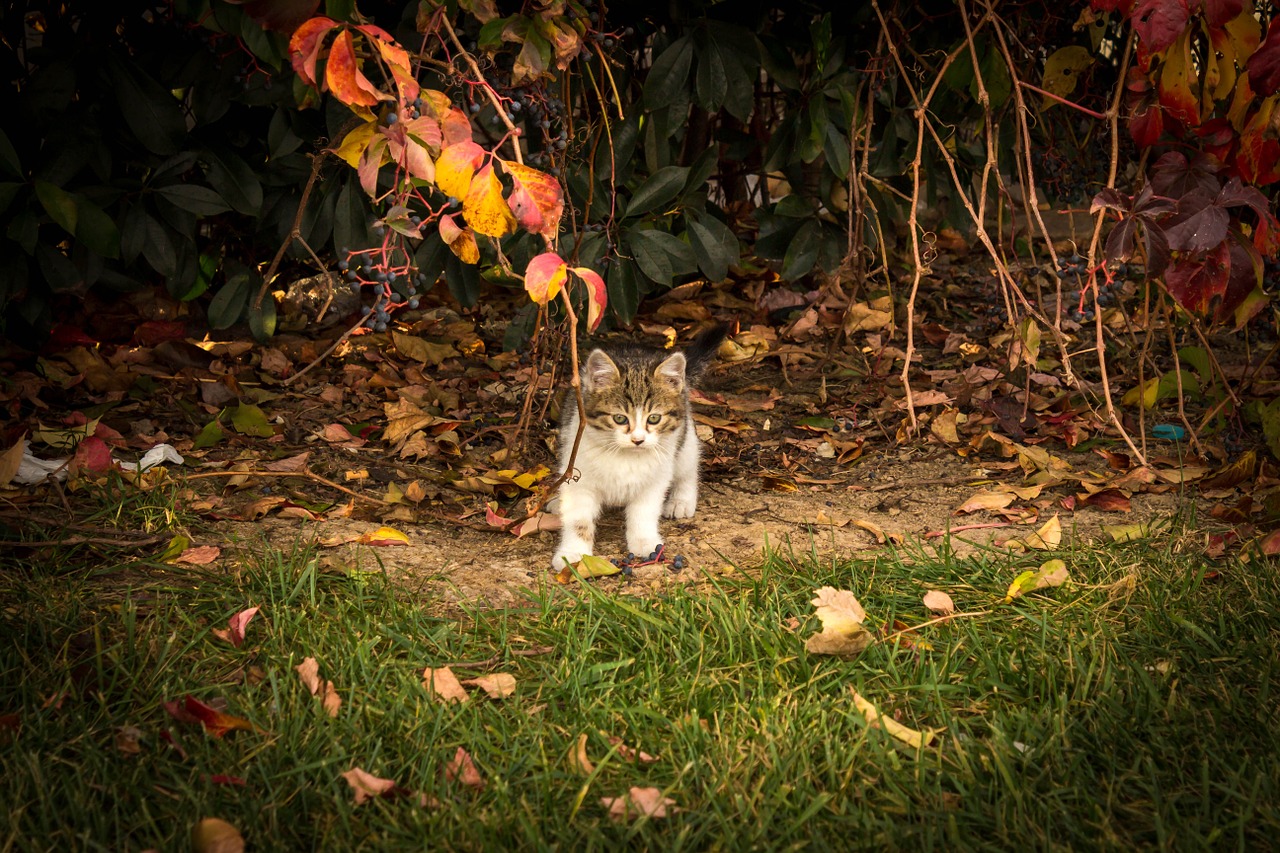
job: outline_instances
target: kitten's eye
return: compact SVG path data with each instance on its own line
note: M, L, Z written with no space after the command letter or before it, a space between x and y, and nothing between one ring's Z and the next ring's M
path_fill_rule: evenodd
M614 422L619 425L626 425L628 422L628 418L625 416L620 414L616 414L612 417Z
M655 425L659 423L662 419L662 415L656 413L648 416L647 422L651 425Z

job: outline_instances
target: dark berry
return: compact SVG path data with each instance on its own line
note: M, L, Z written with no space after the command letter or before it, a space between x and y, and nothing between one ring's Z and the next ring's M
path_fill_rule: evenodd
M352 281L350 286L353 293L360 293L362 288L361 282L356 281Z
M470 112L474 114L479 112L481 108L479 103L472 102L469 107Z
M337 265L338 270L345 272L349 270L350 265L348 261L344 259L339 261Z
M348 270L345 274L345 279L349 282L357 282L358 276L355 271Z
M416 296L408 300L408 307L411 309L418 309L420 302Z

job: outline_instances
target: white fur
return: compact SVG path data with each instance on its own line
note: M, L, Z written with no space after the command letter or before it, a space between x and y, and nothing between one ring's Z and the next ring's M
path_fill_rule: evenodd
M658 527L659 517L691 518L697 505L699 447L690 412L686 411L685 428L667 433L650 432L638 414L631 416L632 431L585 429L574 465L576 477L561 485L558 499L563 535L552 562L553 570L563 569L566 561L576 563L584 554L593 553L596 519L603 508L625 506L627 549L636 555L646 556L663 543ZM560 432L560 471L564 470L578 429L578 412L572 410ZM574 406L573 397L568 397L565 405Z

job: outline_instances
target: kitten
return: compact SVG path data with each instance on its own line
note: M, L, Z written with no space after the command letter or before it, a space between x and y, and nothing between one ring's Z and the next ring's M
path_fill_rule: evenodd
M563 534L551 564L556 571L593 552L596 520L602 508L619 506L625 508L627 550L645 557L662 545L658 517L685 518L693 516L697 505L699 449L689 399L689 389L727 334L727 326L720 325L700 334L686 351L666 352L634 345L592 350L580 371L586 422L575 463L575 476L562 485L557 499ZM574 396L565 397L560 429L560 472L566 469L580 421Z

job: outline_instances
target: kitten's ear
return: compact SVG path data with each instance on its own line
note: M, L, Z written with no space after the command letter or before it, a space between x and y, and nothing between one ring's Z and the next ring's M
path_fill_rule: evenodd
M655 380L669 385L677 390L683 389L686 381L686 358L683 352L678 351L663 360L654 371Z
M587 359L584 372L584 380L585 390L592 391L611 386L620 381L620 373L615 363L604 351L597 349L591 352Z

